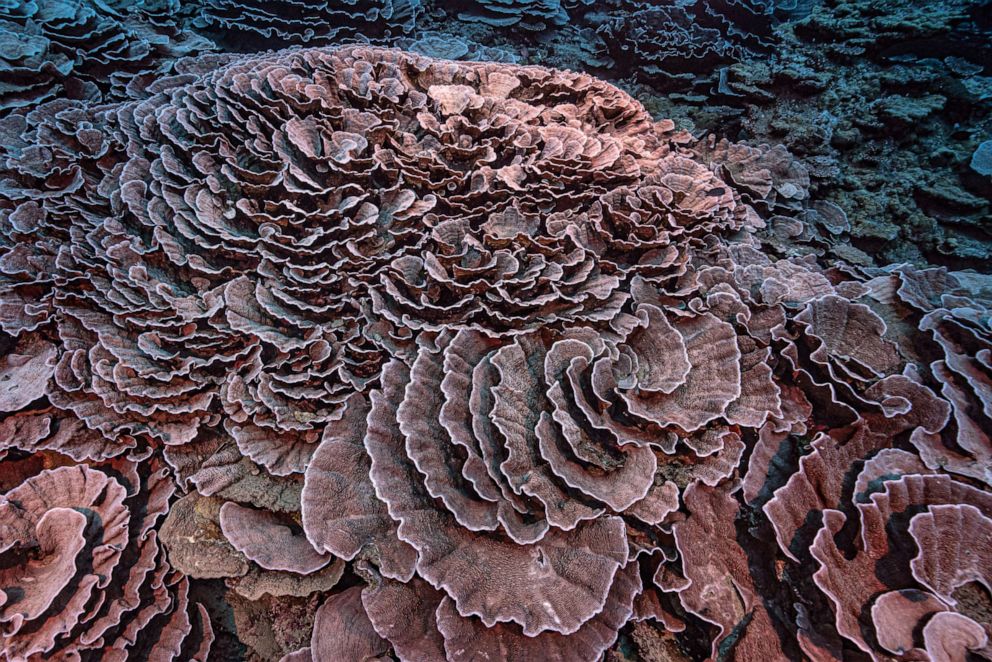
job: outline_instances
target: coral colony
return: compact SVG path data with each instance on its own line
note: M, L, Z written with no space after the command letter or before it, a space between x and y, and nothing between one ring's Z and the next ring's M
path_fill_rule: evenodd
M498 661L974 661L992 658L992 43L992 3L962 0L925 3L619 0L6 0L0 15L0 660Z

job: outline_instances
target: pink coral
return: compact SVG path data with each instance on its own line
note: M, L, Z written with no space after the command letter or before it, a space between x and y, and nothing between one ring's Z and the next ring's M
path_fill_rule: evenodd
M152 465L142 468L130 461L116 461L93 467L69 464L24 477L24 483L8 491L0 501L0 586L0 626L3 630L3 660L88 656L99 652L104 659L124 660L131 656L169 654L204 661L214 637L205 608L190 601L188 580L172 570L155 533L175 488L166 471Z
M797 223L808 195L809 176L784 148L746 147L676 132L619 90L585 75L512 65L455 63L389 50L355 47L185 60L130 102L96 108L65 100L7 117L0 180L0 325L6 334L0 368L0 450L8 467L0 531L6 588L0 610L12 657L91 647L133 649L158 636L181 655L200 655L211 639L202 609L191 610L188 586L211 586L232 606L234 630L253 655L267 659L474 659L497 652L505 659L598 660L634 622L669 631L693 657L841 659L855 649L878 659L912 650L942 660L989 652L980 592L989 586L989 555L962 532L989 533L991 335L988 300L962 274L898 267L858 277L802 259L769 257L759 242L771 216ZM52 495L56 477L72 488Z

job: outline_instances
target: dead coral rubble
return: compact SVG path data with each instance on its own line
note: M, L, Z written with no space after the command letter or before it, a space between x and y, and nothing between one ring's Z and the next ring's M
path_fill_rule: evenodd
M204 655L211 639L210 608L222 656L290 660L363 659L392 654L403 660L599 660L635 622L666 633L691 658L842 660L857 650L876 659L963 659L988 654L990 423L992 419L992 283L979 275L898 266L886 270L822 269L811 258L769 259L756 236L769 227L799 227L813 212L841 226L832 207L808 204L809 175L784 149L696 139L649 115L626 94L587 75L506 64L457 63L396 51L357 46L181 61L134 100L98 108L65 99L5 117L0 183L0 311L5 353L0 369L1 451L0 564L5 660L99 646L137 651L154 635L186 659ZM213 601L191 610L190 585ZM628 649L650 640L641 625ZM49 493L57 478L73 489Z

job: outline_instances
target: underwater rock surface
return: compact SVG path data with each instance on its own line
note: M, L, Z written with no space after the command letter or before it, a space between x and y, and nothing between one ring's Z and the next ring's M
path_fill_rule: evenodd
M115 1L37 0L0 7L0 659L303 660L992 660L992 277L989 273L988 3L949 0L926 12L915 3L584 0Z

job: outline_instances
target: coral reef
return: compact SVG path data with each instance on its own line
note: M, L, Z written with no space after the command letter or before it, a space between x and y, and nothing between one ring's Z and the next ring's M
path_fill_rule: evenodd
M189 0L195 8L195 15L190 24L192 28L209 36L226 51L247 52L297 45L327 45L340 39L357 37L372 38L394 37L412 31L421 10L421 0L327 0L320 2L308 2L299 0L253 1L246 2L231 0Z
M29 0L25 2L4 3L0 10L0 115L14 108L29 108L43 101L58 97L91 101L118 100L126 96L128 83L135 78L150 80L170 72L173 61L177 58L211 49L211 43L202 37L184 30L174 17L162 18L178 8L178 0L145 3L117 8L104 3L85 0Z
M986 220L992 211L992 190L986 176L970 167L975 153L990 134L991 78L987 69L988 6L984 0L947 0L924 7L912 2L869 3L862 0L783 1L745 0L645 2L641 0L336 0L324 2L235 2L231 0L150 0L137 3L41 0L14 4L0 12L4 49L0 70L0 113L53 98L114 100L139 94L145 84L126 86L135 75L147 80L170 73L176 58L210 50L249 53L290 46L324 46L354 41L394 46L445 59L515 62L586 71L634 93L657 118L671 118L698 137L709 132L754 145L783 143L808 165L818 198L838 205L850 218L850 229L830 235L809 251L826 258L879 267L894 261L980 269L992 243Z
M991 5L987 0L870 3L863 0L139 0L0 1L0 661L55 659L515 661L766 660L992 660L992 276Z
M695 659L963 659L989 655L990 565L985 538L992 534L992 281L983 274L904 264L883 268L817 259L817 251L854 227L840 206L812 195L814 174L786 148L695 136L651 115L627 93L590 75L516 64L461 62L360 45L177 59L169 76L132 78L128 100L99 104L65 98L10 112L0 123L0 322L5 338L0 380L0 620L3 660L103 656L288 660L401 659L589 660L667 657Z
M826 258L879 266L892 262L982 268L992 242L988 232L992 187L969 166L974 152L991 134L987 3L982 0L953 0L925 6L908 2L871 3L860 0L826 0L812 3L682 2L641 3L619 0L593 3L563 3L570 20L536 38L512 30L460 23L459 33L519 55L518 61L591 72L632 92L658 118L670 118L697 136L709 132L755 145L783 143L806 163L813 177L813 189L821 199L835 203L850 217L850 229L830 235L813 252ZM458 16L447 15L440 21L430 17L431 28L450 31Z

